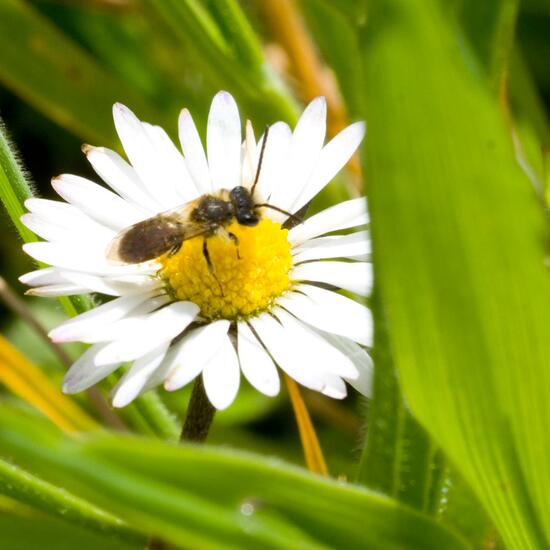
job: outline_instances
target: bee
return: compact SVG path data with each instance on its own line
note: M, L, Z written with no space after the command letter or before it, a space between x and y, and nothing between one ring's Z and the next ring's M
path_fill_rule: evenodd
M254 182L250 190L242 185L229 190L223 189L215 194L207 194L174 209L161 213L122 230L111 242L107 250L107 258L114 263L136 264L157 258L167 253L174 254L178 251L184 241L203 235L203 254L211 273L212 267L208 251L207 238L222 231L235 220L243 226L256 226L261 218L259 210L263 207L274 209L293 218L292 214L267 203L254 203L254 193L260 173L269 131L268 126L265 132ZM228 237L238 246L238 239L233 233L227 232Z

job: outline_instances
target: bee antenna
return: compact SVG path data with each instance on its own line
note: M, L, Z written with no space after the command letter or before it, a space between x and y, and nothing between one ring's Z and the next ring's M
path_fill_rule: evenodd
M258 166L253 185L250 192L251 196L253 196L256 186L258 182L261 170L263 160L267 141L269 133L269 124L265 130L259 159Z

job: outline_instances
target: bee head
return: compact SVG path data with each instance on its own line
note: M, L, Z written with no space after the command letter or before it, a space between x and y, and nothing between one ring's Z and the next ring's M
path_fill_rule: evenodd
M247 226L255 226L259 223L260 219L258 215L254 211L248 210L250 211L239 212L237 218L238 222L242 225Z

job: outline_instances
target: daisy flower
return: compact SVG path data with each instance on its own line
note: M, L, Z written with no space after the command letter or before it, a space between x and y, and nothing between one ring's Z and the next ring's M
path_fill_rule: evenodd
M364 137L364 122L353 123L325 145L326 105L323 97L309 103L293 131L282 121L270 126L253 198L254 204L267 203L287 213L266 207L258 208L260 222L250 227L233 221L223 232L184 240L180 248L143 263L122 265L109 261L106 252L117 235L127 227L210 194L214 196L240 185L250 190L256 178L264 139L256 141L251 124L247 122L243 141L238 107L230 94L222 91L214 97L207 122L206 152L190 113L183 109L179 119L179 134L183 155L160 127L141 122L127 107L117 103L113 109L115 126L129 161L107 148L87 146L83 150L96 173L110 189L76 175L60 175L51 184L64 201L29 198L21 221L45 241L24 244L24 250L32 257L51 266L23 275L20 281L33 287L29 292L40 297L97 293L112 297L95 308L65 322L49 333L55 342L79 341L92 345L71 367L64 378L63 392L74 393L87 389L126 363L132 363L113 391L113 405L121 408L146 391L162 383L168 391L177 390L201 374L208 399L218 410L228 407L237 395L241 373L255 389L271 397L280 391L279 367L301 385L338 399L346 396L346 381L364 395L370 393L371 361L363 346L371 345L372 321L368 308L338 292L339 288L361 296L369 294L372 277L369 262L370 242L365 228L343 235L340 230L362 227L368 222L365 198L357 198L335 205L288 229L284 223L320 192L350 158Z

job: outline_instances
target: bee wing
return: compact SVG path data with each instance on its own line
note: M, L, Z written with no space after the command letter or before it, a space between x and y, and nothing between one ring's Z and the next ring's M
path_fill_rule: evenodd
M157 258L185 240L207 233L210 228L206 225L195 222L190 219L190 215L196 207L196 200L181 207L162 213L126 228L117 235L111 242L106 253L107 259L115 263L136 264Z

